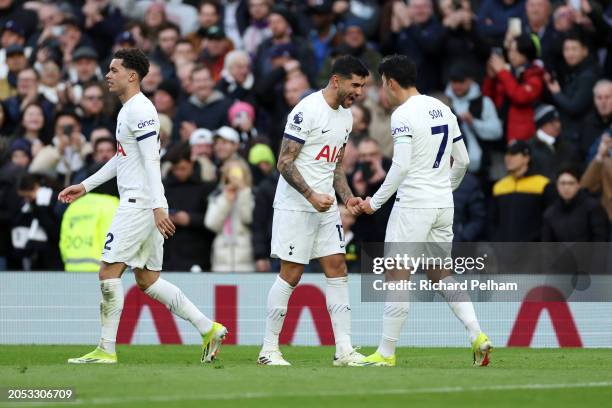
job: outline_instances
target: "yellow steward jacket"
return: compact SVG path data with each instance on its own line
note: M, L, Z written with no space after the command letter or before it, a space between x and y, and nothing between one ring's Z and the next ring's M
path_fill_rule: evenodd
M89 193L70 204L65 213L62 220L60 235L60 252L67 272L98 272L100 264L100 259L110 225L120 200L113 196L103 194Z

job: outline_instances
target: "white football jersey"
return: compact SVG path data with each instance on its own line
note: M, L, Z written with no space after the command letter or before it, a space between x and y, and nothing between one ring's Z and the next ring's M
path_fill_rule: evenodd
M149 181L144 166L144 159L159 161L159 151L160 147L159 136L160 123L156 109L151 101L143 93L138 93L125 103L118 114L116 131L117 149L116 159L117 163L117 181L121 204L128 202L132 208L147 208L168 207L164 192L163 185L154 198L150 190ZM159 176L161 181L161 169Z
M411 97L394 111L391 117L391 130L394 144L403 143L412 143L412 153L408 173L398 189L395 205L402 207L419 208L443 208L454 207L450 177L451 166L450 161L452 145L462 139L456 116L452 112L445 104L434 98L424 95L418 95Z
M352 128L352 115L350 109L346 109L341 106L335 110L331 108L324 98L321 90L308 96L299 102L289 114L283 137L304 144L295 161L295 165L306 182L315 192L335 196L333 185L333 174L336 167L339 152L347 141ZM285 181L281 175L278 182L274 203L274 208L289 210L315 212L317 211L302 195ZM335 203L328 211L337 211L337 204Z

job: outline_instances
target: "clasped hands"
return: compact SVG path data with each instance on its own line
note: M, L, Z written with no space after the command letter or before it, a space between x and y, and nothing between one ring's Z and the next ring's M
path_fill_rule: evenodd
M367 197L365 200L359 197L352 197L347 201L346 206L349 211L352 215L357 216L364 213L371 215L376 211L370 205L371 197Z

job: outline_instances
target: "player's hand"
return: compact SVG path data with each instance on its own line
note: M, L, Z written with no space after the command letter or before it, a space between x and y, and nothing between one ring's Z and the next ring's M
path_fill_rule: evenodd
M176 228L163 208L157 208L153 210L154 214L155 224L158 229L164 238L167 239L173 235L174 235Z
M58 195L58 200L63 203L71 203L80 197L86 194L86 190L83 184L78 184L76 185L72 185L62 190Z
M335 200L331 195L317 193L313 192L308 198L308 200L313 206L316 210L320 212L324 212L328 210L333 204Z
M361 203L364 201L359 197L352 197L347 201L346 206L349 212L354 216L359 216L362 212Z
M370 203L371 201L371 197L367 197L366 199L362 201L361 206L361 210L365 213L370 215L374 213L375 212L374 208L373 210Z

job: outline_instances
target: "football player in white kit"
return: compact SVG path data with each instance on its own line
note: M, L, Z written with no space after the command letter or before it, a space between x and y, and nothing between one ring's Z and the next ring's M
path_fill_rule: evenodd
M370 214L377 210L397 191L396 201L389 219L385 239L385 247L394 247L386 243L437 243L426 248L436 247L438 251L435 255L446 258L451 255L453 232L452 228L454 208L452 192L461 183L469 163L468 154L456 117L448 107L437 99L419 93L416 87L416 65L406 56L395 55L384 58L379 67L379 72L383 80L383 86L392 104L397 107L391 117L391 133L394 140L393 163L382 185L373 197L365 199L361 206L364 212ZM392 296L387 298L383 315L383 334L378 350L358 365L367 366L392 366L396 365L395 348L403 325L407 318L409 301L398 301ZM444 290L440 293L446 300L456 316L465 326L472 344L473 364L479 366L487 365L492 347L486 335L481 331L471 300L466 292L458 290ZM427 270L431 281L456 282L449 271ZM410 245L412 251L419 245ZM410 254L417 257L422 254Z
M136 49L121 49L114 54L106 79L110 92L118 96L123 105L118 116L116 134L118 153L97 172L79 184L66 187L59 195L59 201L69 203L116 176L120 197L120 204L109 229L103 251L99 275L102 298L100 308L102 328L100 342L95 350L81 357L69 359L68 363L117 363L115 342L124 300L121 276L128 265L134 271L137 284L144 293L167 306L170 311L193 324L202 336L202 362L212 362L227 332L226 328L204 316L179 288L159 276L162 266L164 240L174 235L175 227L168 216L167 204L161 179L159 147L159 118L154 105L140 90L140 82L149 70L149 62L143 51Z
M257 363L264 365L291 365L283 357L279 349L278 341L287 310L288 301L304 270L304 265L318 258L326 277L326 301L332 324L337 349L332 364L339 366L363 360L363 356L354 350L351 341L351 315L350 311L344 235L335 196L339 196L353 214L359 215L361 199L353 196L342 168L342 159L345 145L352 129L352 116L350 108L354 100L361 95L369 72L362 62L351 56L343 56L335 60L327 87L308 96L298 103L288 116L277 166L281 174L278 183L275 197L271 249L271 256L281 258L281 270L268 294L265 335Z

